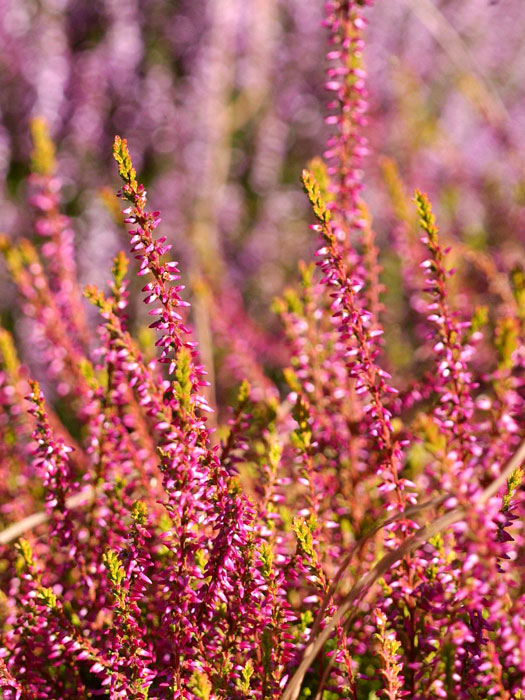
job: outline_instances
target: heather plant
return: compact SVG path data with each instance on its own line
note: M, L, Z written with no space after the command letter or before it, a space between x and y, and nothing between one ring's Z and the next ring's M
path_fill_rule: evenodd
M525 279L522 267L484 252L473 256L488 281L478 288L450 265L464 250L439 229L429 197L419 190L407 198L402 171L393 160L381 161L386 190L397 219L388 251L382 251L364 191L366 84L364 35L370 2L326 2L328 117L331 134L323 158L313 158L301 174L311 213L316 262L299 264L298 280L273 301L284 339L277 350L244 308L242 298L220 275L199 252L207 239L197 236L192 309L168 239L134 163L126 139L115 136L113 149L123 213L114 212L114 221L127 226L132 262L122 250L114 257L107 286L79 284L73 240L74 219L63 214L60 170L44 120L32 121L33 148L28 189L34 232L24 239L1 237L0 248L26 317L23 338L6 328L0 332L0 502L2 565L0 684L5 700L95 697L280 700L406 698L520 698L525 690L525 613L523 516ZM224 355L236 395L230 406L213 388L213 337ZM128 267L139 280L150 329L137 328L141 315L133 310ZM404 359L390 347L395 317L406 320ZM193 194L199 208L214 207L209 181ZM388 276L403 282L403 292L387 284ZM265 354L271 352L273 370L268 373Z

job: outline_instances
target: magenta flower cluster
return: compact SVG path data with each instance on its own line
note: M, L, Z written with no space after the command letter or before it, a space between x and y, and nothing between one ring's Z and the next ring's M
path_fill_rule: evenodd
M195 304L190 307L177 263L169 259L168 231L159 237L160 212L150 210L125 140L116 135L112 152L120 175L123 216L105 194L117 222L126 226L149 323L142 327L129 288L127 254L116 255L106 291L92 285L80 292L73 240L74 221L61 213L61 181L44 120L34 120L29 200L34 222L33 239L0 239L0 249L22 303L31 370L20 360L16 341L7 328L0 331L0 582L0 689L5 700L46 700L92 698L147 700L324 700L522 698L525 693L525 552L522 465L525 460L525 275L518 265L506 267L478 254L478 266L498 275L487 284L501 299L495 307L464 300L473 289L450 266L455 244L439 231L428 197L418 190L409 202L393 161L383 163L394 211L400 215L391 242L411 319L409 356L401 359L391 350L397 333L382 268L392 264L379 246L363 192L367 95L363 55L368 1L329 0L326 4L328 123L333 130L323 159L315 157L301 175L318 244L314 263L300 263L298 282L273 303L285 336L285 349L271 349L267 334L244 312L241 298L202 269L193 285ZM214 391L213 356L203 330L207 314L216 344L239 383L231 404Z

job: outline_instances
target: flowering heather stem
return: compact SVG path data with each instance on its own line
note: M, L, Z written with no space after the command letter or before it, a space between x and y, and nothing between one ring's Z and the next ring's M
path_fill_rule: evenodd
M470 472L465 473L470 456L478 451L475 447L477 438L472 426L474 407L472 392L475 387L468 364L473 352L472 346L464 336L464 329L470 327L470 322L460 322L450 308L448 301L447 280L453 272L445 268L444 257L446 253L439 244L438 230L429 200L423 193L416 191L415 199L420 217L420 224L426 235L422 239L432 256L421 264L426 273L426 291L432 298L432 302L427 307L430 312L428 319L436 329L436 341L433 350L438 363L438 381L434 384L440 396L440 402L434 413L434 418L438 427L445 435L449 435L448 459L453 462L453 472L459 476L464 473L467 480L471 480ZM464 483L459 492L467 496L468 484Z
M54 155L54 145L50 139L47 123L41 118L34 118L30 125L34 148L32 155L32 173L29 179L30 191L30 202L38 213L34 226L37 234L45 240L41 252L46 264L49 286L73 342L80 351L88 347L90 337L78 284L74 251L74 233L69 219L61 213L59 197L61 182L55 174L56 166Z
M334 316L340 323L338 330L348 345L347 356L351 358L349 364L350 376L356 379L356 394L369 394L370 402L364 408L371 420L370 433L382 455L378 471L383 477L385 491L395 490L397 498L397 507L402 510L408 502L414 502L415 496L405 490L405 486L411 486L407 480L399 477L399 469L401 462L401 446L394 440L390 411L385 406L385 399L388 394L396 394L397 390L387 383L388 373L377 365L376 360L379 351L375 345L375 339L384 332L379 328L371 329L371 314L359 305L357 296L362 289L362 283L351 278L348 272L331 224L331 216L322 197L318 184L312 174L305 170L303 174L303 183L318 222L313 228L321 235L325 245L316 252L324 259L319 265L326 276L321 281L334 291L330 294L334 300L331 307Z
M149 311L150 315L159 315L160 319L151 325L160 333L164 332L157 342L161 349L159 362L169 364L168 374L175 372L177 355L182 348L187 348L190 352L187 361L187 371L189 383L187 401L183 401L183 407L194 418L196 409L210 410L205 400L199 393L199 388L207 383L200 378L205 373L202 367L193 361L197 357L196 342L184 339L190 333L177 309L188 307L189 303L182 300L178 293L185 288L181 285L172 285L168 283L179 279L177 263L162 263L161 258L170 250L171 245L165 243L165 237L154 239L152 234L160 222L159 212L146 212L146 192L143 187L137 183L135 170L132 165L126 141L116 135L113 149L114 157L119 167L119 173L124 183L120 195L132 205L123 212L127 215L126 223L137 224L139 228L130 231L132 252L138 252L137 259L141 261L139 276L150 274L154 279L142 289L148 294L144 300L146 304L159 303L159 307ZM184 353L180 357L187 357Z
M336 225L342 227L347 243L351 232L362 226L359 203L362 173L360 168L362 159L368 152L366 139L362 133L362 127L367 123L364 114L367 108L366 97L366 75L362 61L364 42L361 35L366 24L361 7L356 3L345 0L330 0L326 5L326 18L325 23L330 33L329 40L332 46L326 58L332 63L327 72L329 80L324 87L335 95L327 107L335 112L324 119L327 123L335 126L336 132L328 142L324 156L329 162L328 173L332 179L334 195L334 201L330 205L335 211Z
M74 556L76 552L76 545L73 541L73 525L71 515L66 506L66 496L71 487L71 474L68 457L71 448L65 445L61 439L55 440L51 431L44 405L44 398L37 382L30 381L31 392L27 398L34 405L29 411L36 419L36 429L32 436L36 442L35 465L42 475L43 483L46 490L46 510L52 522L51 534L57 537L62 547L67 547L69 556Z
M401 646L393 631L387 631L386 627L387 621L385 614L377 608L374 613L377 621L378 631L375 635L379 643L378 648L382 666L381 671L386 684L383 694L389 700L396 700L409 694L402 690L404 678L402 674L403 666L399 662L400 656L399 651Z
M17 244L12 243L5 236L0 236L0 249L12 277L25 301L24 307L27 315L36 321L37 340L44 351L44 355L51 374L56 381L57 393L62 396L72 393L79 398L77 412L81 412L82 398L88 391L84 375L80 369L89 362L73 341L56 298L49 286L45 271L37 251L28 240L23 239Z

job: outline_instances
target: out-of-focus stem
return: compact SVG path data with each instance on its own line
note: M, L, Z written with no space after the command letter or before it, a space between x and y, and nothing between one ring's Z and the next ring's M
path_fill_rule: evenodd
M190 282L193 298L193 315L196 334L199 341L199 347L201 360L207 372L206 378L209 383L209 387L203 387L202 391L209 404L215 411L208 416L208 426L211 428L217 428L217 411L215 391L215 378L213 344L210 317L210 308L208 300L208 296L209 292L205 284L202 283L202 278L191 277ZM214 443L216 436L216 432L212 432L210 436Z
M234 20L238 11L238 0L212 0L209 4L210 19L209 42L201 63L202 67L201 83L203 99L200 112L202 116L200 131L205 143L201 167L201 176L193 208L194 215L190 227L190 236L194 252L193 274L190 280L193 295L194 321L202 360L207 369L210 385L204 393L211 407L216 408L212 342L209 309L201 281L202 276L214 287L224 273L224 267L218 234L217 215L230 166L231 111L228 106L234 77L234 59L233 52L236 24Z
M236 32L242 8L241 0L212 0L209 4L210 21L209 42L202 58L202 94L200 134L205 141L199 184L194 204L190 233L195 258L190 283L193 296L194 322L202 360L208 372L209 387L205 392L210 405L216 409L213 346L209 295L221 289L225 271L217 220L230 169L232 135L265 103L269 87L271 61L267 55L272 45L270 33L275 12L275 0L268 0L263 3L254 0L250 5L256 16L250 26L251 34L247 49L251 52L246 63L258 73L258 80L251 80L238 97L234 98ZM216 420L216 414L211 414L209 421Z

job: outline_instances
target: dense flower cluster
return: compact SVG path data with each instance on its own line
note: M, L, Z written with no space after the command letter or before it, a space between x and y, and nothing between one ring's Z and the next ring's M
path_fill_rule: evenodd
M202 253L204 226L216 195L211 178L192 197L203 216L194 238L196 274L190 279L194 303L191 307L166 235L157 236L161 213L150 210L125 139L114 138L113 155L122 183L123 216L114 210L115 221L126 224L150 324L143 328L126 280L129 263L124 251L115 256L107 290L88 285L82 298L75 259L73 220L62 213L60 172L44 120L32 121L33 152L28 187L34 222L34 240L0 238L0 250L22 302L26 335L19 344L7 328L0 331L0 584L0 687L5 700L95 698L150 700L292 700L478 698L517 700L525 694L525 552L522 465L525 460L525 279L522 267L470 250L473 262L489 276L487 291L479 290L448 266L455 242L443 242L428 197L418 190L410 203L393 160L382 167L397 220L386 254L378 247L371 215L363 199L363 160L368 151L364 132L367 94L363 58L368 1L329 0L325 20L330 42L326 88L332 95L327 122L333 129L324 158L312 160L301 178L316 221L310 227L320 240L315 263L299 265L300 281L273 303L284 330L284 342L273 348L271 337L245 313L242 298ZM233 402L214 392L214 340L229 375L240 382ZM222 134L220 123L211 126L205 167L220 169L221 159L213 147ZM393 295L384 283L383 269L404 279L406 294ZM389 341L404 332L412 354L399 360ZM402 303L411 327L395 331L395 314ZM222 33L212 46L228 49Z

